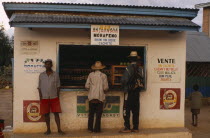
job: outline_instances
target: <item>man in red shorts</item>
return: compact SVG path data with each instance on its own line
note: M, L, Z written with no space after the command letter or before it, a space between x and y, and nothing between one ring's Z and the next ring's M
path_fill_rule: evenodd
M46 71L40 74L39 79L39 83L38 87L40 99L40 110L41 114L45 116L46 126L47 126L47 130L44 134L48 135L51 133L50 124L50 112L54 113L55 119L56 125L57 123L58 133L60 134L64 134L60 127L60 122L59 113L61 113L61 110L59 98L60 86L60 82L59 75L55 72L52 69L53 64L51 59L47 59L44 64L45 64Z

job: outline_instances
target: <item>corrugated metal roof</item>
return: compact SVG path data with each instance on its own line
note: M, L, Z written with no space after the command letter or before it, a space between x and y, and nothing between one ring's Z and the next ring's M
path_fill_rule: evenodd
M201 8L210 7L210 2L206 2L208 3L201 3L194 6L197 8Z
M145 6L141 5L143 6L137 5L125 5L109 4L97 4L81 3L70 3L56 2L58 3L54 2L3 2L4 5L4 3L7 4L41 4L56 5L78 5L83 6L81 5L88 6L99 6L114 7L121 7L136 8L149 8L153 9L151 8L156 9L167 9L182 10L194 10L198 11L198 9L192 8L188 8L172 7L156 6Z
M124 16L125 17L119 16L92 16L73 15L49 14L30 14L22 13L16 14L18 13L14 14L13 14L10 20L10 23L71 23L90 24L107 24L126 25L142 25L161 26L182 26L195 27L199 27L199 26L191 21L191 20L183 18L179 18L161 17L142 17L134 16L136 17Z
M187 62L210 62L210 39L205 33L199 32L188 32L187 35Z

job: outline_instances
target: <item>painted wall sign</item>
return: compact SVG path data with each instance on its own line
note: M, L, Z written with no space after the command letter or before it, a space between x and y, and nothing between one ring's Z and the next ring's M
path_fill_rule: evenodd
M120 96L106 96L106 101L104 103L104 110L102 116L103 117L120 117ZM88 96L87 96L81 95L83 96L77 96L77 117L88 117L89 107L89 105Z
M180 63L178 59L176 58L166 57L154 57L153 56L152 61L153 70L152 75L153 73L152 78L153 78L152 81L155 82L180 82L181 80Z
M180 109L180 88L161 88L160 91L160 109Z
M119 26L115 25L91 25L91 45L119 45Z
M21 50L20 48L21 54L25 54L30 55L38 54L40 50L39 46L39 42L37 41L21 41L20 44Z
M44 64L44 59L38 58L26 58L24 62L24 71L27 73L40 73L44 71L45 71Z
M40 105L39 100L24 100L23 103L23 118L24 122L44 122L44 116L41 116L40 113Z

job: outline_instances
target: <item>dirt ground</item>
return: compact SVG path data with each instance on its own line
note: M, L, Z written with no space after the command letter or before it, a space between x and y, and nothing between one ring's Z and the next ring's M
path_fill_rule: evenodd
M0 89L0 119L6 120L5 121L5 126L11 126L12 124L12 89L7 90L5 89Z
M195 127L191 125L192 121L190 120L192 120L190 108L189 107L185 108L185 127L187 127L190 131L191 129L192 135L193 133L193 138L210 138L210 106L205 106L201 108L201 112L199 116L198 117L198 125L199 126Z

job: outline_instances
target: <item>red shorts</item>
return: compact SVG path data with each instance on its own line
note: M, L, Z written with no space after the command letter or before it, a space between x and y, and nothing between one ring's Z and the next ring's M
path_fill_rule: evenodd
M61 110L59 98L57 97L58 98L50 99L42 99L40 102L40 114L44 115L45 114L50 113L50 111L53 113L61 113Z

